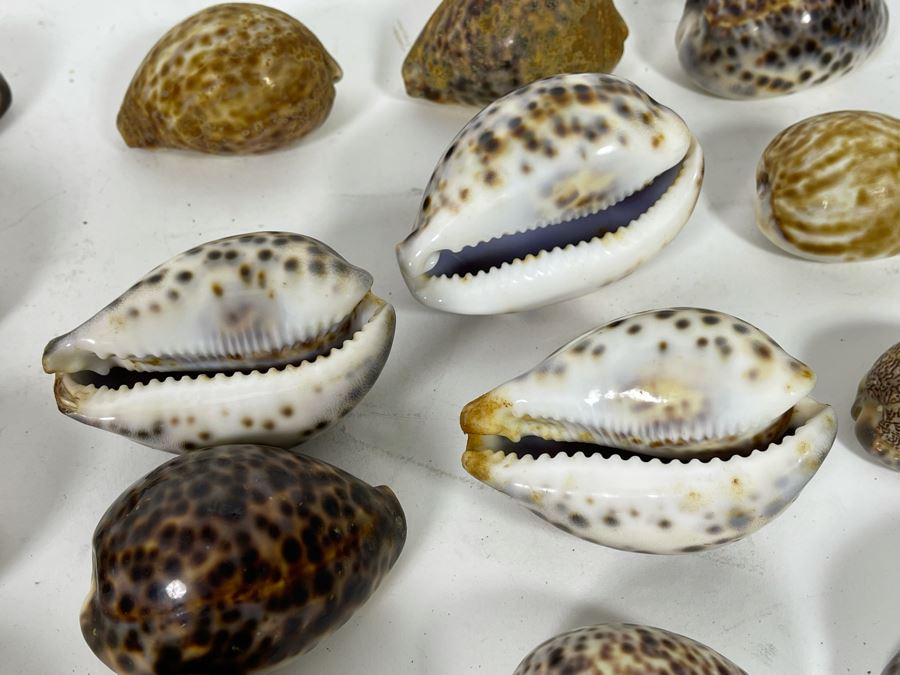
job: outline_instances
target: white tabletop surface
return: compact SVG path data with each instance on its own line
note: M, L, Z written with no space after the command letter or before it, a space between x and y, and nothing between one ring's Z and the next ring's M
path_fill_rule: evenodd
M0 69L14 90L14 105L0 125L0 365L0 673L106 673L83 641L77 620L91 574L91 533L106 508L127 486L170 456L59 415L39 357L46 342L90 316L153 266L199 242L261 228L293 230L320 238L375 275L375 289L397 307L398 327L391 357L375 387L351 415L302 450L397 492L409 520L404 554L382 587L343 628L280 673L508 673L541 641L575 626L612 621L646 623L691 636L722 652L751 673L787 675L878 674L900 644L900 476L867 460L854 439L848 411L859 379L883 350L900 339L900 260L826 265L790 257L771 246L755 229L752 209L754 168L762 150L779 129L815 113L854 107L896 114L900 104L900 45L896 20L882 48L859 71L826 86L772 100L737 102L712 98L692 88L678 67L673 38L682 3L675 0L618 0L631 31L617 74L633 80L684 117L705 147L708 175L691 222L666 250L625 280L578 300L519 315L467 318L428 311L410 296L398 271L392 245L407 235L435 161L475 109L431 104L405 97L400 76L401 60L435 4L424 0L295 0L274 3L312 28L345 70L333 112L323 127L292 148L260 156L224 158L182 152L129 150L116 132L115 115L132 73L159 35L205 3L199 0L142 2L5 0L0 7ZM794 505L775 521L744 540L711 552L671 557L623 553L591 544L558 531L463 472L458 414L465 402L531 366L571 337L618 316L650 308L687 305L718 308L756 324L818 372L817 398L835 405L841 427L831 455Z

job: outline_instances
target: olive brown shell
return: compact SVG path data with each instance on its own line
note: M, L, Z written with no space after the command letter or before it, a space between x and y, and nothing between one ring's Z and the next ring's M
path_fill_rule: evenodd
M91 648L106 665L120 673L199 673L238 674L269 668L314 647L318 641L342 625L368 599L399 557L407 533L404 513L394 494L386 487L373 488L353 476L320 461L275 448L247 445L204 449L174 458L132 485L109 508L93 533L94 563L92 587L81 614L82 633Z
M130 147L170 147L220 154L254 153L268 151L298 140L322 124L331 110L335 94L334 83L342 77L341 69L313 33L300 22L279 10L256 4L233 3L211 6L186 19L167 32L149 52L130 83L116 121L122 137Z
M885 114L863 111L839 111L817 115L790 126L775 137L764 152L757 169L757 224L764 235L777 246L797 256L826 262L880 258L900 254L900 120Z
M611 72L622 56L628 28L611 0L443 0L416 40L403 65L402 73L408 95L443 103L451 102L484 105L526 84L556 74L578 72Z

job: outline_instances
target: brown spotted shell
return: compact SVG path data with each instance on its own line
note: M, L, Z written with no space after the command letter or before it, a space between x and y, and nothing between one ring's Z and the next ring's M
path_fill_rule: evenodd
M627 624L606 624L581 628L562 634L543 643L527 656L517 668L513 675L685 675L746 675L745 671L717 652L694 640L659 628Z
M408 95L440 102L454 102L484 105L524 85L559 73L578 72L610 72L621 58L628 29L611 0L459 0L443 0L417 39L404 62L402 72Z
M842 111L818 115L795 124L778 134L765 150L757 170L757 223L763 234L776 245L794 255L821 261L859 260L892 256L900 253L900 120L885 114L862 111Z
M341 78L341 69L313 33L296 19L276 9L256 4L233 3L212 6L186 19L167 32L149 52L133 78L119 112L117 124L122 137L130 147L172 147L222 154L264 152L297 140L322 124L330 112L335 94L334 83Z
M900 471L900 342L886 351L875 363L860 383L856 399L851 411L852 416L856 423L855 430L856 436L863 448L882 463L890 468Z
M126 490L107 510L94 532L94 565L92 587L81 614L82 633L91 648L106 665L120 673L199 673L238 674L268 668L314 647L318 641L342 625L367 600L397 560L406 538L406 522L401 506L388 487L375 488L319 460L264 446L221 446L182 455L162 465Z
M795 92L839 77L863 62L883 41L887 33L888 9L884 0L687 0L676 36L679 59L686 73L697 85L718 96L737 99L770 97Z

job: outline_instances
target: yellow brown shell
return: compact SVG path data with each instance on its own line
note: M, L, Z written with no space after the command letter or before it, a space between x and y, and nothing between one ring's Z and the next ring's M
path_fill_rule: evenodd
M118 114L117 125L124 140L131 147L172 147L219 154L263 152L277 148L303 137L324 122L330 112L335 94L334 83L342 77L341 69L312 32L294 18L278 10L258 4L231 3L212 6L188 18L169 30L148 53L132 80Z
M781 132L767 147L757 169L757 223L763 234L779 247L797 256L824 261L856 260L887 257L900 254L900 120L885 114L861 111L842 111L818 115L800 122Z
M522 86L552 75L574 72L610 72L621 59L628 28L611 0L444 0L429 20L407 56L402 71L408 95L443 103L452 102L485 105Z

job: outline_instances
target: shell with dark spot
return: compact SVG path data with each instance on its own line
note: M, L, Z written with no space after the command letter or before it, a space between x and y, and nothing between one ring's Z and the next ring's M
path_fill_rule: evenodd
M258 4L234 3L211 6L189 17L168 31L146 56L128 88L116 121L124 141L131 147L171 147L221 154L262 152L279 147L303 137L324 122L330 112L335 94L334 83L342 77L341 69L312 32L296 19L278 10Z
M409 95L444 103L451 102L485 105L519 87L539 79L560 73L583 72L610 72L621 58L628 29L611 0L562 0L534 2L530 0L443 0L424 27L403 64L403 78Z
M888 10L884 0L688 0L676 34L679 59L689 77L699 86L716 95L729 98L760 98L792 93L843 75L864 61L883 41L887 32Z
M900 471L900 342L882 354L862 380L851 413L856 423L855 428L856 437L865 450L887 467Z
M512 675L622 675L626 673L652 673L656 675L748 675L745 671L717 652L694 640L659 628L628 624L604 624L580 628L557 636L541 644L524 659Z
M398 261L408 288L423 304L445 311L468 314L488 314L529 309L588 293L629 274L668 244L687 223L698 197L703 176L703 152L684 120L631 82L611 75L584 73L550 77L522 87L486 107L464 127L438 161L424 195L412 233L397 246Z
M175 457L134 484L111 505L93 533L93 582L81 615L82 632L90 648L109 667L119 673L207 673L238 674L268 669L312 648L323 638L341 626L373 593L399 557L406 537L405 515L397 499L388 487L374 488L347 473L318 460L263 446L223 446Z
M134 438L141 443L174 452L216 445L250 442L292 448L333 423L354 407L375 382L389 354L395 328L394 308L371 292L373 277L318 240L288 232L258 232L211 241L176 256L154 269L84 324L47 344L43 360L44 371L55 374L54 392L60 411L84 423Z
M473 477L512 497L553 524L581 538L615 548L653 553L683 553L718 547L751 534L782 512L799 494L826 458L837 432L833 409L808 397L816 378L809 368L786 353L757 328L728 314L703 309L682 308L643 312L620 319L578 337L532 369L469 403L461 413L461 428L469 436L462 464Z

